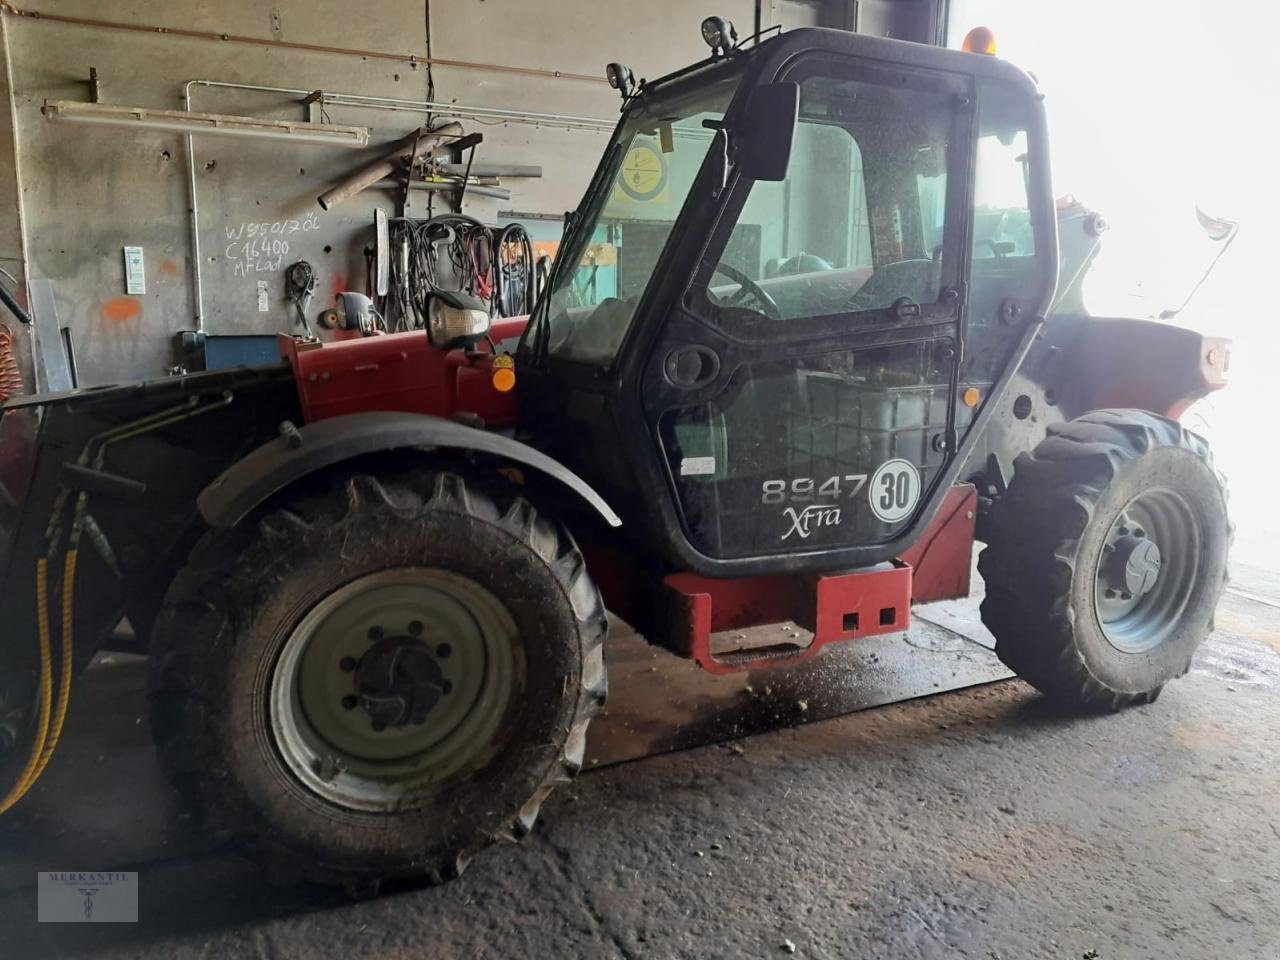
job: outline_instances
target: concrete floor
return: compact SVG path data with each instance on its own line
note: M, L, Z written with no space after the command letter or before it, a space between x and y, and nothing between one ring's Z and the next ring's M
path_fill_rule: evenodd
M517 848L490 850L458 881L440 888L402 887L364 903L310 890L274 891L241 861L213 852L143 865L141 924L35 925L31 889L24 884L0 894L0 957L278 958L324 956L409 958L610 957L697 958L786 956L834 958L1085 958L1274 958L1280 950L1280 606L1229 594L1191 675L1171 685L1155 704L1108 716L1065 716L1013 679L740 740L592 771L548 803L536 832Z

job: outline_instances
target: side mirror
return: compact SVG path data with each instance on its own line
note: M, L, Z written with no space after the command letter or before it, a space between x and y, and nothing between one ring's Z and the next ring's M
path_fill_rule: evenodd
M1196 204L1194 213L1201 228L1208 238L1216 242L1229 241L1233 239L1238 229L1238 223L1224 218L1220 218L1209 215Z
M1221 245L1199 279L1178 307L1161 311L1158 319L1167 320L1176 317L1189 303L1212 272L1231 245L1238 232L1239 226L1238 222L1212 216L1201 209L1197 203L1195 213L1198 222L1205 235L1212 241Z
M736 160L742 174L754 180L769 181L785 180L792 151L798 117L800 88L797 82L777 82L758 87L752 93L740 126L734 130L737 150Z

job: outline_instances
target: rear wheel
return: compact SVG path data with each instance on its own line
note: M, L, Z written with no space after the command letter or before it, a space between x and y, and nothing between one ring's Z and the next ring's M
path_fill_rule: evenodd
M496 839L527 833L547 792L576 773L582 762L587 723L604 702L604 609L572 539L511 489L440 473L359 476L283 504L249 528L210 533L171 588L155 630L151 720L164 768L212 827L238 837L282 879L305 878L368 890L383 878L424 874L438 881L456 875L474 852Z
M997 640L997 654L1009 667L1050 697L1067 703L1113 708L1154 699L1167 681L1186 672L1196 648L1212 629L1213 614L1225 583L1230 533L1224 485L1214 469L1206 442L1173 422L1139 410L1102 410L1053 427L1034 452L1019 456L1008 492L993 510L988 544L979 561L987 589L981 615Z

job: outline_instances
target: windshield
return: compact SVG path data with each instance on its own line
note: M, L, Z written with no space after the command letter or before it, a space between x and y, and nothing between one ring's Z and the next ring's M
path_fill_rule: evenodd
M626 119L607 151L561 249L548 291L540 302L537 319L541 341L552 354L570 359L601 364L612 362L714 136L703 121L721 121L740 80L742 59L712 65L673 82L670 89L651 97L644 94L628 107Z

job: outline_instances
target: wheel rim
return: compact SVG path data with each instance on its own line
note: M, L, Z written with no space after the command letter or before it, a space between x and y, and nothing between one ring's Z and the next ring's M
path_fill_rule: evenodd
M1201 532L1199 519L1182 496L1166 489L1150 489L1129 501L1112 524L1099 551L1095 571L1095 609L1099 625L1110 644L1123 653L1143 653L1154 649L1176 631L1199 573Z
M303 785L323 798L352 809L381 811L409 806L433 784L474 765L487 753L501 723L516 683L518 642L515 624L505 606L490 592L466 577L440 569L402 568L366 575L330 593L305 614L286 640L271 679L270 722L280 753Z

